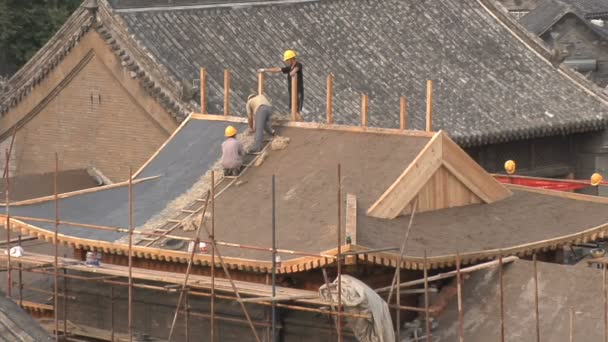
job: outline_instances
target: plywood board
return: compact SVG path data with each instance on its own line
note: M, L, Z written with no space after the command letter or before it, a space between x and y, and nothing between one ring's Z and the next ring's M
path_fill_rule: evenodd
M347 194L346 199L346 215L345 221L346 236L351 236L351 243L357 245L357 197L353 194Z

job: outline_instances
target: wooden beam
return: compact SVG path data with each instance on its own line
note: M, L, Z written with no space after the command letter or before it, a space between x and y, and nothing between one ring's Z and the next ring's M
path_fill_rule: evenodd
M264 93L264 83L265 73L261 72L258 72L258 95L263 95Z
M328 124L332 124L333 122L333 74L330 73L327 77L327 88L326 113L327 117L326 122Z
M362 94L361 114L361 126L363 127L367 127L368 111L368 96L364 94L363 96Z
M480 166L465 152L442 131L437 134L443 135L443 165L469 189L486 203L492 203L503 199L512 195L510 191L489 174Z
M400 128L401 130L405 130L407 126L407 122L406 121L407 117L406 106L406 98L403 96L401 96L400 99Z
M432 125L433 95L433 84L432 80L428 80L427 83L427 96L426 117L426 131L428 132L432 132L433 130Z
M347 194L346 199L346 215L345 220L346 238L350 237L352 244L357 244L357 197L353 194Z
M224 115L226 116L230 115L229 101L230 99L230 71L229 69L225 69L224 74Z
M297 121L298 96L297 95L297 76L293 76L292 78L291 76L291 120L293 121Z
M368 215L373 217L389 219L394 219L402 213L413 199L442 164L442 135L437 132L430 141L406 169L397 179L367 211Z
M201 113L207 113L206 89L206 72L205 68L201 68L200 71L200 103Z

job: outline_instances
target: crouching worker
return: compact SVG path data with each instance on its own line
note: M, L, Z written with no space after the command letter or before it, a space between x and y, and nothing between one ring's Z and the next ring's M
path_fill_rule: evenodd
M238 176L242 168L243 162L243 157L245 153L242 143L236 139L237 129L232 126L228 126L225 130L225 134L226 140L222 144L222 157L221 161L224 171L224 176Z
M258 95L252 94L248 96L247 106L247 113L250 132L255 132L255 139L254 144L250 152L259 152L262 148L264 131L270 135L274 135L275 131L271 128L270 121L272 113L272 105L265 95Z

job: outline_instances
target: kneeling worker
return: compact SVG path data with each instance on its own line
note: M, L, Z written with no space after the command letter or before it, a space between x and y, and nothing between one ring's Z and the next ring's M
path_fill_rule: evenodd
M272 105L265 95L258 95L252 94L248 96L247 106L246 104L248 121L250 132L255 132L255 139L253 147L250 152L259 152L262 147L264 130L270 135L275 135L275 131L271 128L270 121L272 113ZM255 126L253 125L255 120Z
M238 176L241 170L245 153L242 143L236 139L237 129L232 126L228 126L225 130L225 134L226 140L222 144L222 157L221 162L224 169L224 176Z

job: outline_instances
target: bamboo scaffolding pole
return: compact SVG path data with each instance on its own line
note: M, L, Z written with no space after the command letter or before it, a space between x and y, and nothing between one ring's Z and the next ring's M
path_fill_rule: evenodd
M115 302L114 297L114 286L110 284L110 317L111 337L109 341L114 342L114 337L115 331L114 324L114 306Z
M68 311L68 305L67 300L68 294L67 285L67 277L63 277L63 325L63 330L64 340L67 340L68 328L67 329ZM67 271L64 267L63 271L64 275L67 274ZM65 255L64 253L64 257L65 259Z
M297 111L298 107L297 84L297 75L295 75L291 77L291 106L290 111L291 109L291 117L292 121L297 121L297 115L298 115Z
M10 298L12 297L12 272L11 257L10 253L11 245L10 240L11 242L10 231L11 233L10 218L10 174L9 170L10 164L10 153L8 148L5 153L6 160L5 167L5 200L6 222L5 226L6 230L7 252L8 250L7 257L7 297Z
M574 313L574 308L571 306L569 309L569 341L572 342L574 341L574 317L575 311Z
M397 287L396 294L396 304L397 308L395 313L396 319L396 324L395 331L396 341L401 341L400 337L401 321L401 292L400 287ZM396 266L397 279L396 283L399 284L401 283L401 262L398 262Z
M407 126L407 118L406 97L401 95L400 100L400 128L401 130L405 130Z
M230 96L230 71L229 69L225 69L224 74L224 115L226 116L230 115L230 102L229 104Z
M174 330L182 303L192 267L195 253L200 243L199 239L200 233L201 228L204 222L206 211L210 196L210 191L208 191L205 202L201 217L196 231L196 238L189 258L187 267L180 293L176 307L176 309L171 326L169 333L168 341L171 342Z
M459 330L459 342L464 342L464 322L463 315L462 296L462 292L461 261L459 252L457 252L456 257L456 261L457 283L457 294L458 308Z
M503 263L502 250L499 254L499 291L500 313L500 341L503 342L505 341L505 332L504 311L504 299L503 286L504 288L503 279Z
M211 279L211 288L210 307L211 311L210 320L210 341L215 342L215 275L215 254L216 246L214 232L215 234L215 171L211 171L211 232L207 231L208 236L211 241L211 267L210 271Z
M602 284L603 292L603 296L604 304L603 302L604 320L604 342L608 342L608 298L607 277L607 267L608 265L604 264L603 267L603 275Z
M431 80L427 80L427 96L426 117L426 131L428 132L432 132L433 130L432 122L433 102L433 81Z
M37 287L31 286L26 286L24 285L23 289L30 291L45 294L47 295L54 296L54 291L45 290ZM62 293L59 293L58 296L65 299L66 298L66 294ZM69 297L69 299L74 300L77 298L75 297L71 296L73 297Z
M206 115L207 111L206 90L206 69L201 67L200 72L200 101L201 113Z
M124 228L80 223L68 221L59 220L59 224L84 228L126 233L128 234L129 230ZM248 249L262 251L272 252L272 247L263 247L244 244L231 243L223 241L216 241L217 245L235 248ZM311 253L293 250L283 249L277 249L277 254L286 254L302 256L307 256L323 258L336 259L335 255ZM166 234L137 230L133 230L133 235L155 236L179 240L186 241L193 241L196 239L181 236ZM49 223L54 223L54 220L41 218L22 216L12 216L9 218L16 220ZM210 243L210 240L200 239L200 242ZM363 250L361 254L366 253Z
M330 290L330 284L326 269L327 268L322 268L322 272L324 280L325 285L328 290ZM333 296L331 296L331 292L329 297L330 307L332 311L337 313L337 311L333 301ZM338 327L337 320L336 316L332 316L333 321L336 329L336 334L338 331Z
M334 77L332 73L330 73L327 77L327 82L326 103L326 123L328 124L332 124L333 122L333 77Z
M418 196L412 201L413 203L412 212L410 216L409 223L404 235L400 249L400 252L397 265L399 266L398 269L399 269L402 262L403 257L405 254L410 232L412 227L418 205ZM396 286L396 284L400 284L400 282L397 278L397 270L396 270L392 280L391 285L389 289L389 294L387 300L388 303L390 303L392 296L393 291ZM401 285L396 288L400 291Z
M128 186L129 200L129 223L128 246L128 281L129 285L128 290L128 320L129 342L132 342L133 338L133 277L132 273L133 261L133 253L132 249L133 241L133 185L132 181L133 177L132 169L129 167L129 182Z
M427 342L431 342L430 324L429 305L429 293L428 289L429 285L428 278L428 272L427 253L425 249L424 254L424 270L423 268L424 276L424 288L425 292L424 296L425 308L425 316L426 334L426 338Z
M367 127L368 119L368 96L364 94L362 95L361 106L361 126L363 127Z
M337 264L338 295L337 313L338 313L337 319L338 323L337 334L338 332L338 342L342 342L342 320L341 316L342 306L342 289L341 278L342 273L341 266L342 262L341 257L341 248L342 244L341 229L341 203L342 199L341 192L341 166L339 163L337 166L337 241L337 256L338 254Z
M480 270L495 266L499 264L498 260L493 260L488 262L483 263L473 266L461 269L461 274L465 274L474 272ZM451 272L442 273L429 277L428 281L431 282L453 277L457 275L457 271L449 271ZM401 288L405 288L424 284L424 279L419 279L411 281L400 284ZM520 258L514 256L510 256L503 259L503 263L507 263L515 261ZM374 290L378 293L386 292L390 290L392 286L388 286L380 288Z
M258 80L258 95L263 95L264 93L264 85L265 73L261 72L259 72L258 74L257 72Z
M55 222L54 227L54 237L53 241L54 245L54 316L55 334L55 338L57 342L59 341L59 333L58 310L59 305L58 298L58 246L59 212L58 189L58 173L59 169L58 162L58 155L55 151L55 154L54 191Z
M273 173L271 183L272 199L271 197L272 205L272 223L271 221L272 229L271 235L272 243L272 251L271 255L272 261L272 297L275 298L276 296L276 259L277 255L276 250L276 195L276 189L275 176ZM271 341L274 342L276 341L276 302L277 301L273 300L271 310Z
M189 320L190 316L190 311L188 298L189 296L189 292L187 289L185 292L184 304L185 318L185 334L186 342L189 342L190 338Z
M23 269L22 264L20 261L18 264L19 269L18 274L19 295L19 306L23 308L23 273L22 275ZM22 246L22 242L21 235L18 235L18 246L20 247Z
M535 300L535 319L536 337L536 341L539 342L541 341L540 328L539 304L539 295L538 282L537 259L537 255L533 253L533 260L534 278Z
M253 334L257 342L261 342L256 329L251 320L251 318L246 308L244 303L242 302L240 294L234 282L219 250L215 244L214 238L211 238L211 241L214 253L216 253L218 257L227 279L228 279L240 305L244 314L250 325ZM210 237L213 234L205 227L206 232ZM212 196L212 210L214 210L214 204L213 193ZM212 288L214 292L214 279L212 279ZM211 314L214 315L214 311L212 310ZM216 262L213 260L212 265ZM212 189L215 187L212 185ZM213 219L213 213L212 215L212 221ZM214 226L212 223L212 229ZM211 297L213 300L214 296Z

